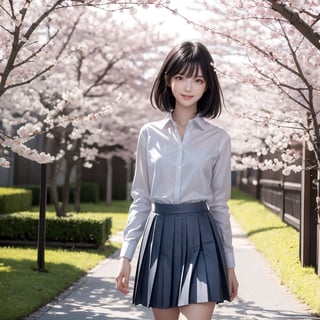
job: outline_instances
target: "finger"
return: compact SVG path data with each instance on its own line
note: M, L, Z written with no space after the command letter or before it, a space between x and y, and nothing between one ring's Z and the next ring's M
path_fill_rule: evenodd
M230 300L233 301L234 300L236 295L235 294L233 290L232 291L230 295Z
M127 275L126 274L123 278L123 287L126 288L127 291L129 287L129 276Z
M237 283L232 283L231 286L231 300L235 299L238 293L238 287Z
M116 284L117 290L125 294L129 293L128 292L128 285L126 281L124 276L120 276L116 278Z
M230 299L232 302L233 298L233 286L232 281L229 281L229 293Z
M237 285L235 290L234 297L235 299L238 295L238 285Z

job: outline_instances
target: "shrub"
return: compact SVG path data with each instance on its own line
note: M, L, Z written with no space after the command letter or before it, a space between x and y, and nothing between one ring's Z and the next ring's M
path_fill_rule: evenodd
M0 212L1 214L5 213L9 213L23 211L30 209L32 201L32 192L29 190L24 189L20 188L10 188L0 187Z
M111 234L112 221L110 217L106 217L102 215L96 214L85 215L81 214L74 214L74 215L62 218L51 215L46 218L46 241L51 242L73 243L76 244L86 243L95 244L97 247L104 244ZM13 214L8 214L0 217L0 239L5 240L13 240L36 241L38 237L38 216L34 213L18 213Z
M32 206L37 205L39 205L40 193L40 186L38 185L18 185L17 188L21 188L29 190L32 192Z

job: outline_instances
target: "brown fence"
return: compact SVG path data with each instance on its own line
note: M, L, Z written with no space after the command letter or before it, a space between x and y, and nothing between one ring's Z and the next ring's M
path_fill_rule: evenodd
M316 204L316 189L313 181L317 180L317 175L315 171L311 170L305 170L300 173L294 173L289 176L282 175L281 171L274 172L270 170L263 171L250 169L237 172L237 184L240 189L254 196L273 212L278 215L284 221L295 228L300 232L300 260L303 266L314 266L317 273L320 276L320 219L317 215ZM303 155L302 163L310 163L310 153L304 150Z
M293 174L287 177L283 176L280 171L278 172L274 172L270 170L266 171L261 171L250 169L238 172L238 182L239 188L256 197L267 207L272 211L281 217L281 219L294 227L298 230L300 229L301 207L301 174Z

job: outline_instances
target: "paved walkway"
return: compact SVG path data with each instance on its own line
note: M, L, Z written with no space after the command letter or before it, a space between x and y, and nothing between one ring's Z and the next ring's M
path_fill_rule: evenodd
M284 319L290 320L305 319L320 319L320 317L313 317L306 306L296 300L279 281L268 265L263 257L249 241L238 225L232 220L237 266L236 270L240 285L238 298L234 302L218 305L213 319L222 320ZM117 253L102 262L56 299L24 320L51 320L55 319L68 320L74 320L91 319L95 320L110 319L117 320L140 319L152 319L152 315L149 309L132 306L130 302L130 296L124 296L116 291L114 278L118 268Z

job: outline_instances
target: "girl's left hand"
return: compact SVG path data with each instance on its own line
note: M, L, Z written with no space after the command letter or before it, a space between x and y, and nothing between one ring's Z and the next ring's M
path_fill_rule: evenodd
M116 282L117 290L123 293L123 294L127 294L128 292L129 285L129 281L131 270L131 265L129 259L125 257L121 257L119 263L120 263L120 267L118 273L116 277Z
M229 292L231 301L235 299L238 294L238 291L239 283L238 283L234 268L229 268L228 271L229 288Z

